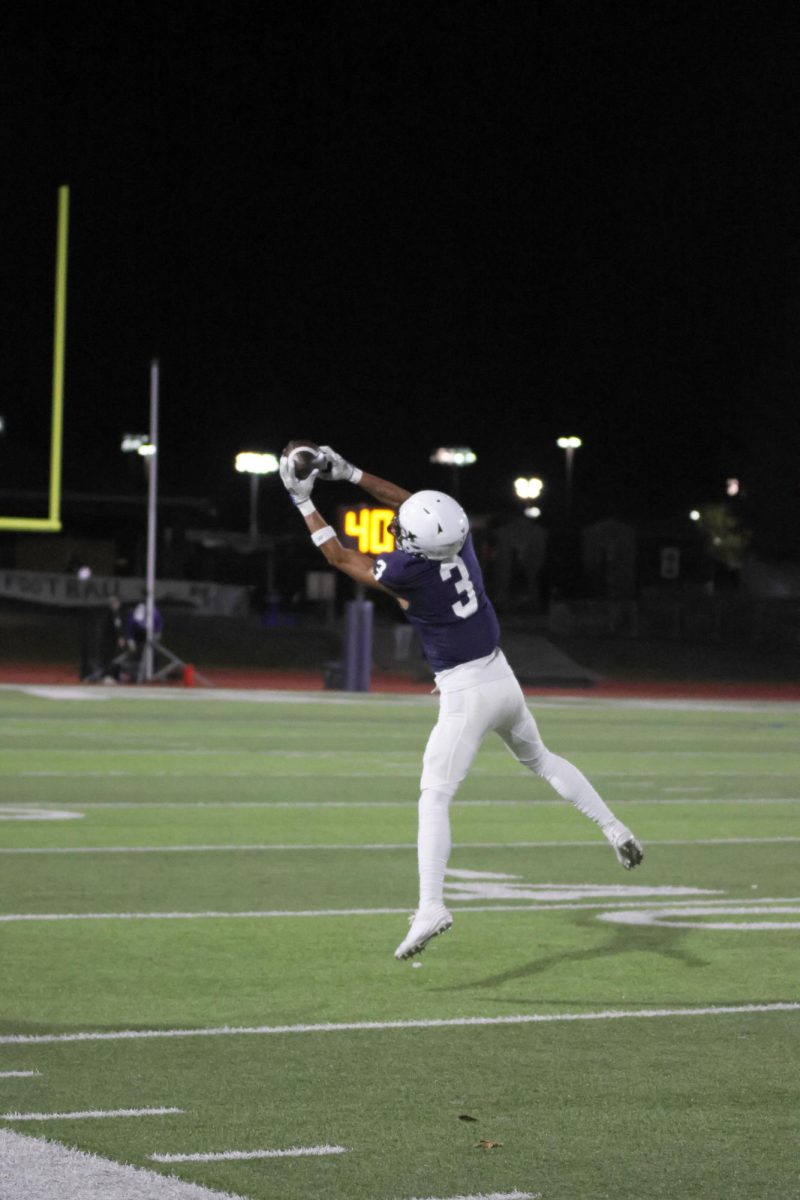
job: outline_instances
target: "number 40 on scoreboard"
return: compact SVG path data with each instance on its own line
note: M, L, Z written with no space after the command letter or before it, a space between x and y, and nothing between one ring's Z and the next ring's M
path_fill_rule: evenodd
M395 549L395 539L389 531L389 525L396 515L394 510L386 508L375 508L359 505L351 507L339 509L339 535L343 544L372 556L388 553Z

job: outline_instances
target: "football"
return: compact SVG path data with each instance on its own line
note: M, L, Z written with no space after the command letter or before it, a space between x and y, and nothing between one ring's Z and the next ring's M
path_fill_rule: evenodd
M299 480L306 480L315 466L320 465L318 458L319 448L315 443L307 439L292 439L281 452L283 457L292 457L295 477Z

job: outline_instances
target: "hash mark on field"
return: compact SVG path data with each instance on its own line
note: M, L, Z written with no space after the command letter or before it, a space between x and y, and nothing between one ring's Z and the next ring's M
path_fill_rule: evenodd
M185 1110L174 1107L159 1107L153 1108L102 1110L92 1110L65 1112L37 1113L20 1113L16 1112L0 1114L0 1120L11 1121L43 1121L67 1119L106 1118L131 1117L157 1115L183 1114Z
M196 1028L86 1032L62 1034L36 1034L0 1035L0 1044L44 1044L172 1038L323 1033L498 1026L629 1019L713 1016L800 1011L800 1002L776 1002L772 1003L665 1009L612 1010L569 1013L524 1014L508 1016L382 1021L371 1021L273 1026Z
M33 1070L31 1071L17 1071L11 1070L9 1071L0 1071L0 1079L11 1078L24 1078L37 1077L41 1076L41 1072Z
M328 1155L346 1153L348 1148L342 1146L323 1145L308 1147L292 1147L285 1149L267 1149L248 1151L232 1151L185 1154L152 1154L148 1156L150 1160L162 1163L173 1163L206 1162L260 1159Z

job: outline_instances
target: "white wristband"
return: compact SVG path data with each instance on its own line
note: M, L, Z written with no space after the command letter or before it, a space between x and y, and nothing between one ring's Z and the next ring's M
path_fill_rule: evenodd
M335 530L327 525L311 533L311 537L315 546L319 547L331 539L337 537Z
M298 512L305 517L306 517L317 511L313 502L309 497L296 505Z
M354 466L351 473L350 481L354 484L359 484L361 481L363 475L363 471L359 468Z

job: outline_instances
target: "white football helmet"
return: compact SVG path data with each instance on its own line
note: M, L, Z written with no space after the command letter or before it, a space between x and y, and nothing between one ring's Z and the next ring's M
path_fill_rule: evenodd
M434 561L451 560L461 550L469 531L469 523L465 512L453 498L439 491L425 490L414 493L401 505L390 527L398 548Z

